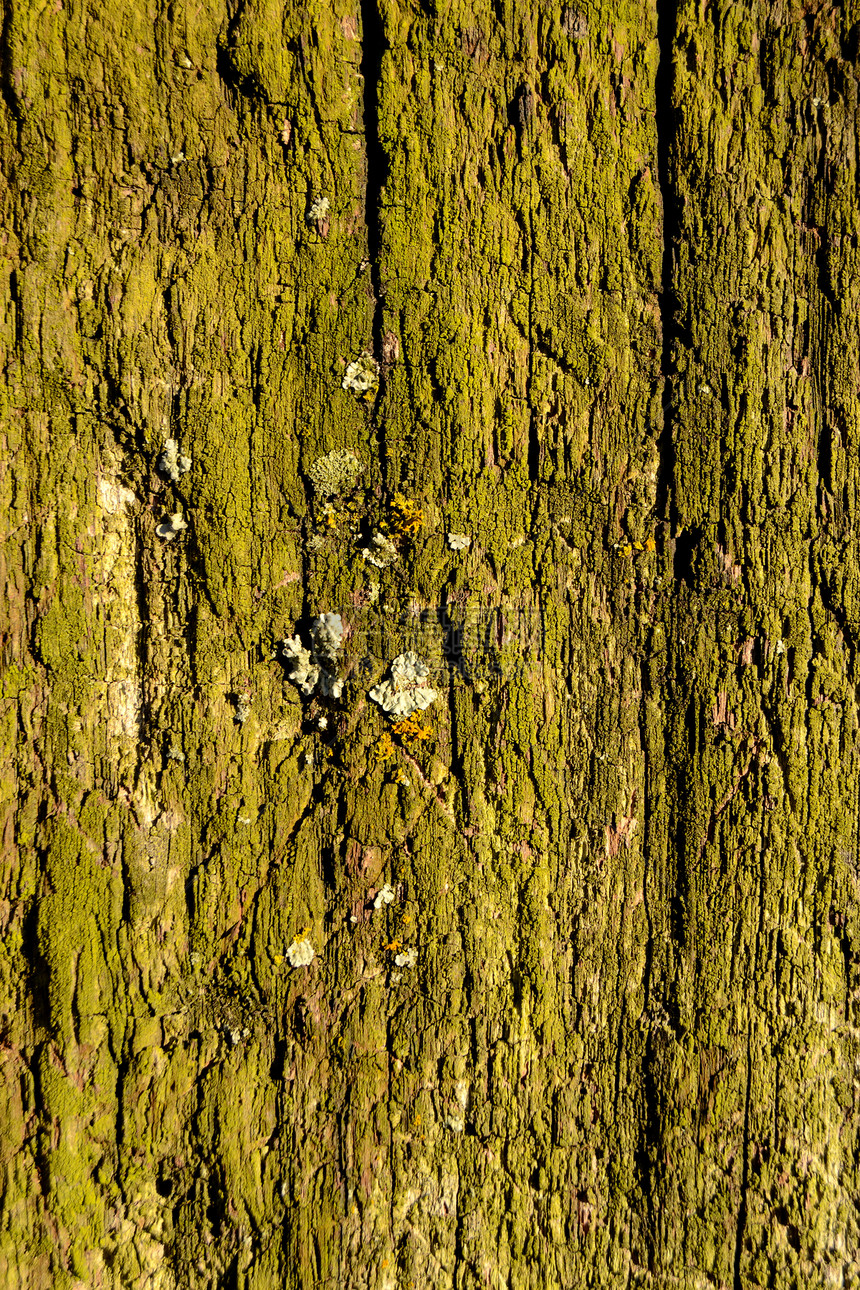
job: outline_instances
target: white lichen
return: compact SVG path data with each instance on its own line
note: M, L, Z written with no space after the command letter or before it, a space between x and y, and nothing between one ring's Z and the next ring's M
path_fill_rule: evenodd
M387 568L397 560L398 556L397 549L391 541L376 530L371 537L371 547L361 549L361 556L369 563L375 567L381 569Z
M236 714L235 719L239 725L243 725L246 721L251 711L251 697L247 693L239 692L232 697L236 708Z
M298 634L278 642L280 653L289 669L289 678L308 697L318 686L321 694L325 697L337 699L341 697L344 683L336 675L337 658L343 642L344 631L341 614L327 613L316 618L310 626L311 648L306 648Z
M302 937L294 941L286 950L286 956L293 968L308 966L315 957L315 951L309 939Z
M330 208L330 201L326 196L322 195L316 197L312 202L307 212L307 219L308 223L319 223L327 216Z
M396 954L394 961L396 966L410 968L414 967L418 957L417 950L413 947L405 949L403 952Z
M330 498L341 492L348 492L355 486L364 469L362 462L350 450L335 450L313 462L308 471L316 494L322 498Z
M306 696L312 694L320 677L321 668L312 661L310 650L304 647L299 636L285 638L279 642L280 651L289 669L289 678Z
M174 513L165 517L156 527L155 534L166 541L170 541L179 533L185 530L188 526L183 517L182 513Z
M391 717L407 717L416 711L426 709L437 697L436 691L424 684L430 672L425 663L412 651L397 656L392 663L390 677L378 684L369 691L369 696Z
M157 468L160 473L174 483L178 482L179 478L191 469L191 458L180 454L177 441L172 438L167 438L157 462Z
M447 536L448 545L452 550L457 551L468 548L471 543L471 538L465 534L448 533Z
M314 648L317 656L324 658L332 662L336 661L337 655L342 646L344 631L341 615L334 613L326 613L315 619L311 627Z
M465 1119L461 1116L451 1115L446 1118L446 1127L456 1133L463 1133L465 1126Z
M365 351L346 366L342 383L342 388L360 396L365 396L373 392L379 383L379 364L370 353Z
M373 901L373 906L374 910L378 910L384 905L391 904L395 898L395 893L393 889L389 884L385 884L376 895Z

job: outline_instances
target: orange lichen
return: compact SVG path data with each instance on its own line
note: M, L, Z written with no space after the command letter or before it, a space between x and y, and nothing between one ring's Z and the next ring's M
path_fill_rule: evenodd
M615 548L620 556L627 558L643 552L652 553L656 551L656 540L652 537L643 542L641 541L625 542L620 544L616 544Z
M395 747L388 730L384 731L371 751L371 759L377 765L381 765L390 760L395 754Z
M392 733L396 735L407 748L417 743L431 741L434 736L432 727L424 723L420 712L415 712L395 723L392 727Z

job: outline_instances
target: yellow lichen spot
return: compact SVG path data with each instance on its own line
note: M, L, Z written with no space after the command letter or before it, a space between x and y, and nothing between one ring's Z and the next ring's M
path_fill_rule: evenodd
M423 524L423 511L417 506L415 502L408 499L401 493L397 493L392 500L387 518L384 526L390 534L413 537L417 534Z
M656 552L656 540L652 537L647 539L644 545L645 551L650 552Z
M275 967L279 967L284 961L284 956L280 954L273 955L272 961Z
M396 938L383 947L385 950L396 954L400 951L402 943Z
M398 767L393 778L395 784L402 785L409 788L411 782L402 767Z
M395 748L390 734L387 729L383 733L371 751L371 758L376 765L383 764L392 758L395 754Z
M644 551L644 544L640 541L634 541L632 544L633 549L638 552Z
M624 543L619 546L618 551L622 557L630 557L633 552L633 546L629 543Z
M408 747L413 744L432 740L434 736L432 726L425 725L420 710L395 723L392 727L392 732Z

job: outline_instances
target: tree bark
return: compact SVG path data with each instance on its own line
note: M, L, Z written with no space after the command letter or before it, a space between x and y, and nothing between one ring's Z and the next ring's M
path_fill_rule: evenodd
M9 287L3 321L3 999L1 1282L10 1289L153 1288L660 1287L849 1286L860 1276L858 722L860 427L859 418L858 0L580 0L576 5L352 0L91 8L7 1L2 34L2 213ZM342 615L341 696L303 695L278 644L326 612ZM413 725L392 722L368 694L408 648L430 664L436 699ZM381 361L379 382L360 398L342 381L364 351ZM363 469L327 493L320 461L345 449ZM192 465L172 481L159 457L171 437Z

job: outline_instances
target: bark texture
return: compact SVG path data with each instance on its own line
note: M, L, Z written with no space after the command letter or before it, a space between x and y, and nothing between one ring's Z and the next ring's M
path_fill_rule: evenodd
M2 316L3 868L0 1281L11 1290L505 1287L511 1290L851 1286L860 1278L860 745L860 521L858 94L859 3L807 0L546 0L243 0L204 6L6 2L2 34L2 222L9 287ZM443 613L468 625L459 668L440 669L421 736L392 727L366 693L403 648L439 655ZM273 645L327 611L346 625L339 699L301 696ZM357 487L325 495L316 462L344 448L364 467ZM363 400L341 386L346 365L366 350L383 362L379 387ZM155 465L168 436L193 465L173 483ZM399 551L386 569L364 559L377 531ZM317 954L293 968L287 950L305 937ZM165 541L155 527L174 513L189 527ZM494 636L476 649L476 614Z

